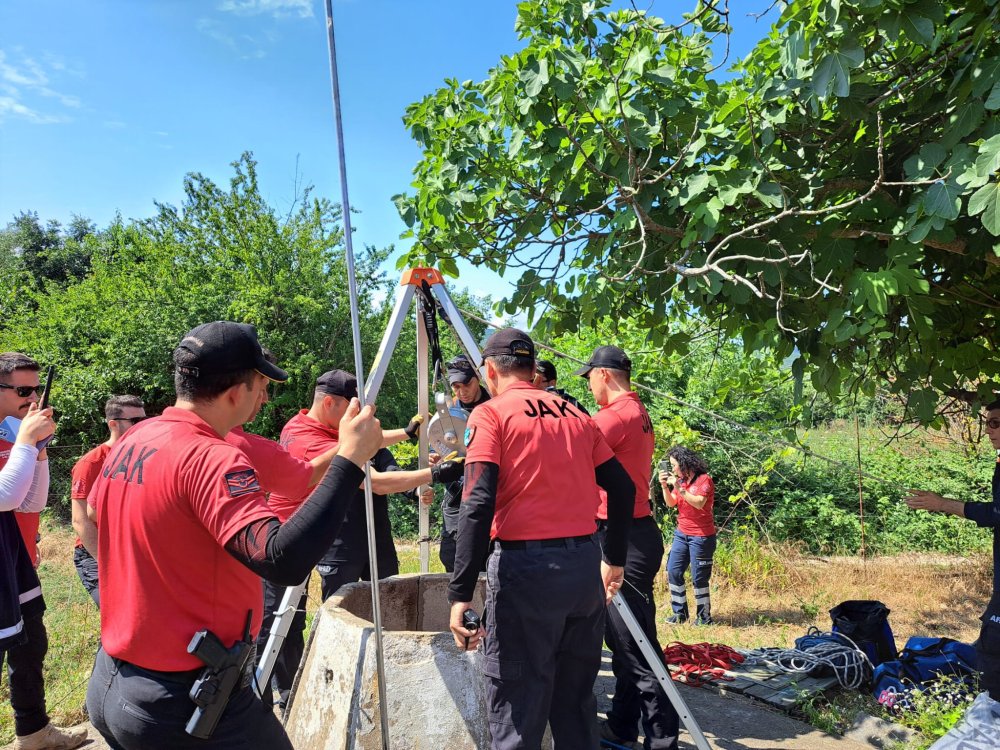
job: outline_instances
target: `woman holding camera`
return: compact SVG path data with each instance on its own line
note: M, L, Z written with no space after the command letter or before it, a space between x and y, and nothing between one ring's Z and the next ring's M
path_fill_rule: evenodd
M716 530L713 514L715 488L712 478L708 475L706 462L695 452L683 446L675 446L667 453L671 470L660 469L659 478L665 503L669 507L678 507L678 521L668 556L667 569L673 616L666 621L675 624L686 622L689 618L684 579L685 570L691 565L696 607L695 625L712 624L709 583L716 546Z

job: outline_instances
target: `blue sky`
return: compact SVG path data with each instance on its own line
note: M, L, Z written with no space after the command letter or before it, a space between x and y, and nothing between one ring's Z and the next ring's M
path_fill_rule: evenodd
M179 205L184 174L197 171L225 186L232 173L230 165L245 149L255 152L264 196L279 210L289 208L299 184L313 184L318 194L340 201L323 4L320 0L4 0L0 5L0 227L24 209L66 223L75 213L104 226L119 212L127 219L155 214L154 200ZM406 105L434 90L447 77L481 79L500 56L517 50L515 0L334 0L350 197L360 215L354 217L356 243L383 246L396 242L404 228L389 197L407 189L419 152L400 121ZM765 0L731 0L735 55L743 55L768 28L747 15L770 6ZM479 293L502 295L507 286L490 272L464 265L459 284ZM695 4L681 0L645 1L654 14L675 19Z

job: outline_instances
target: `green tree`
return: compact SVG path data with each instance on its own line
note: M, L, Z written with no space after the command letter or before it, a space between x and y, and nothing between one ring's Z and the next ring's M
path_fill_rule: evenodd
M715 78L709 43L729 30L723 5L701 4L676 28L636 10L609 11L609 0L527 0L519 4L517 27L524 49L500 60L483 82L452 81L407 109L406 123L423 151L410 195L396 197L401 215L417 239L410 257L436 262L457 254L497 270L520 269L519 285L505 309L527 308L556 333L613 318L631 318L648 331L650 343L669 351L689 346L677 324L694 313L714 322L720 334L789 364L798 380L808 374L816 388L837 397L848 387L872 395L880 383L908 396L908 416L939 422L940 394L967 387L986 397L1000 376L996 319L1000 237L1000 27L997 0L794 0L786 4L776 25L724 83Z

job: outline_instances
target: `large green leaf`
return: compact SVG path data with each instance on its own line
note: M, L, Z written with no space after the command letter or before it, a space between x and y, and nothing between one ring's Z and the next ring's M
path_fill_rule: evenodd
M1000 184L992 182L978 189L971 197L969 201L969 214L974 215L982 213L982 221L985 228L995 236L1000 236Z
M812 80L814 93L820 98L826 98L832 93L838 97L847 97L850 92L850 70L859 67L864 61L864 52L857 44L849 43L832 51L823 58L816 67Z

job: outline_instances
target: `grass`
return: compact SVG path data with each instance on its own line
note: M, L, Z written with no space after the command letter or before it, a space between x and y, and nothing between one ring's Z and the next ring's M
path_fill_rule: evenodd
M946 636L970 643L978 636L979 613L990 595L991 561L985 553L968 559L935 555L908 555L872 558L866 561L851 557L820 558L802 555L790 548L774 548L745 540L720 547L712 586L713 626L669 625L664 621L670 615L665 575L657 581L658 629L662 645L675 641L724 643L737 648L791 645L811 624L827 631L830 627L829 609L847 599L879 599L891 609L890 619L899 648L910 635ZM77 578L72 561L73 532L68 527L43 519L41 579L48 607L45 617L50 643L45 669L49 710L55 723L71 726L84 720L83 706L87 680L98 644L99 614ZM804 719L827 731L842 731L860 708L874 714L879 709L874 700L856 694L840 693L829 699L815 699L802 708ZM0 746L13 740L13 725L6 678L0 686ZM410 573L420 570L417 544L399 543L400 571ZM313 575L309 592L309 611L314 611L320 600L318 577ZM443 572L435 547L431 550L431 572ZM939 729L943 720L928 715L928 723Z

